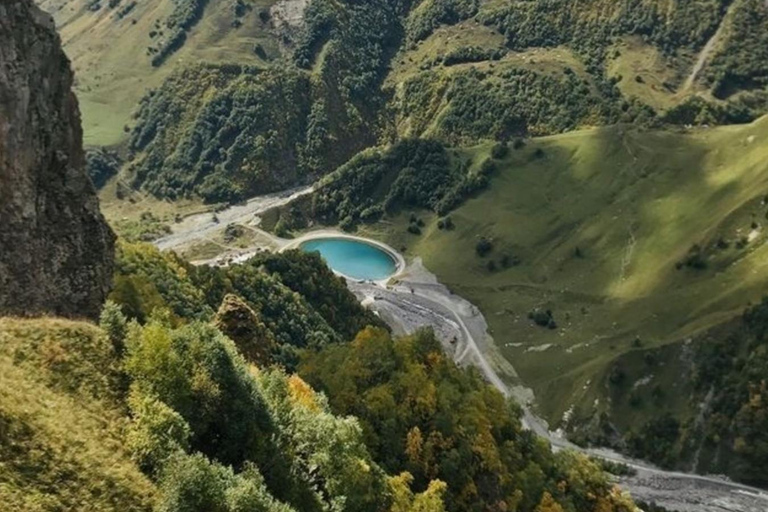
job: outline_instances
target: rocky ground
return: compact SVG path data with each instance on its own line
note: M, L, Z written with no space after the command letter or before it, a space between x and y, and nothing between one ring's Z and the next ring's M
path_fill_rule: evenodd
M173 226L173 233L157 240L153 243L161 250L173 250L178 251L195 243L206 240L230 224L239 224L248 227L258 227L258 215L268 210L285 204L303 195L310 193L314 190L313 186L307 186L254 198L243 204L235 205L216 213L202 213L188 216L179 223Z

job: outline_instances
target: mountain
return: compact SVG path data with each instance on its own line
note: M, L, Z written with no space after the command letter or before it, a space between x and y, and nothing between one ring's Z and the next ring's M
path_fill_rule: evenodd
M55 14L79 77L89 143L109 147L92 153L90 171L100 182L110 217L126 238L149 240L162 236L187 212L222 208L258 195L317 183L312 193L259 217L262 227L288 237L321 223L373 236L418 258L451 290L474 303L486 316L492 337L518 373L513 382L534 390L536 412L579 442L608 445L671 468L720 472L761 485L763 425L761 300L767 280L763 263L765 210L768 6L761 0L583 0L439 0L357 1L349 0L121 1L45 0L40 3ZM298 290L299 277L322 272L317 264L293 260L290 283L273 271L286 261L261 259L232 271L198 271L179 259L127 244L121 248L113 298L130 318L147 325L160 310L173 328L191 321L210 322L226 296L218 323L222 331L229 306L256 325L244 328L243 351L265 356L252 346L256 338L273 349L273 359L329 393L332 413L360 415L368 448L387 471L407 466L420 491L459 456L431 465L416 457L382 461L381 439L402 441L404 427L389 431L367 419L396 423L346 396L352 388L392 403L399 394L341 377L329 361L348 360L332 350L373 319L358 315L346 326L335 325L335 309L354 310L340 292L317 302ZM412 448L448 446L409 431ZM456 499L456 484L475 492L464 478L450 480L446 496ZM484 504L498 497L487 486L476 492ZM214 253L231 244L208 240ZM391 341L369 332L363 338Z
M760 0L681 2L671 7L663 0L621 3L591 0L576 8L565 2L438 0L369 3L283 0L275 2L114 2L46 0L41 4L56 16L79 77L78 92L84 104L87 140L95 145L129 144L125 181L160 198L200 197L209 202L233 201L315 180L348 160L361 149L405 137L431 137L450 145L467 145L490 139L554 134L588 126L628 122L646 126L746 122L766 111L765 69L760 42L768 18Z
M71 90L73 78L50 17L26 1L0 5L0 43L2 47L0 76L0 216L2 223L0 230L0 313L22 315L50 314L96 318L109 290L113 265L112 257L114 236L101 215L95 191L86 173L77 100Z
M294 251L258 255L242 264L225 267L196 266L146 244L113 243L113 236L101 219L94 191L85 173L76 103L70 89L72 74L47 17L28 0L0 5L0 122L6 167L1 168L0 187L9 197L0 210L0 222L21 231L4 240L3 279L12 282L31 274L33 288L4 292L0 334L0 503L13 510L219 511L346 511L435 512L472 509L536 511L553 510L638 511L631 498L614 485L598 463L573 452L554 453L548 444L523 427L520 408L474 373L454 365L430 331L394 339L377 317L363 307L318 255ZM99 324L53 316L99 317ZM315 391L301 375L311 378L329 394ZM88 5L94 12L104 7L97 2ZM366 419L357 419L348 404Z
M242 64L262 65L278 54L279 40L267 31L261 19L264 4L226 2L177 2L173 0L138 1L40 0L37 5L53 15L77 78L75 86L82 109L86 145L109 146L117 144L126 136L125 127L132 125L132 115L140 100L148 91L161 85L164 79L177 67L202 62L236 61ZM159 48L166 47L181 25L185 27L183 44L176 43L161 65L153 66L152 61ZM258 44L264 51L261 57L254 51ZM241 4L246 11L240 11L236 6ZM194 9L185 12L186 7L193 5ZM180 21L187 15L188 21Z

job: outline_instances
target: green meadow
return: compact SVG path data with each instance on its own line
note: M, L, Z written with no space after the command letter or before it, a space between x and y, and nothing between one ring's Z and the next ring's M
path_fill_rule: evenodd
M535 390L539 412L556 424L572 405L598 406L604 394L605 376L613 361L625 353L679 341L736 315L764 294L768 280L768 250L764 245L768 187L768 117L748 125L672 132L638 130L621 126L587 130L533 140L501 161L487 189L450 214L455 229L441 231L433 214L420 214L427 224L420 237L406 232L410 211L365 229L364 233L383 239L412 256L419 256L443 283L478 306L487 318L495 342L517 370L523 382ZM475 166L490 155L491 144L453 151L456 159L471 159ZM557 328L540 327L528 318L530 312L551 310ZM491 241L493 248L484 258L477 255L476 246L481 237Z

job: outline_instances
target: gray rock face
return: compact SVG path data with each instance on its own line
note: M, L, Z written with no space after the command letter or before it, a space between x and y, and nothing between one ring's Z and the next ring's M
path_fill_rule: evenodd
M85 171L79 110L77 101L71 89L73 77L68 60L63 52L51 18L38 9L31 0L0 0L0 315L32 315L49 314L72 317L96 317L109 290L113 268L114 236L100 212L95 191Z

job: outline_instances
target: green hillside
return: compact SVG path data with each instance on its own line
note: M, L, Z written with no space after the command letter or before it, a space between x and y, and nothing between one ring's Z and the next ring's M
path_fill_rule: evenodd
M125 407L120 398L120 374L112 345L99 329L90 324L54 319L25 320L2 318L0 324L0 499L8 510L42 511L55 510L75 510L87 503L93 511L150 511L155 501L157 489L132 460L124 445L122 432L127 422Z
M553 453L548 445L521 427L520 409L479 377L452 364L430 332L394 340L385 329L361 326L376 323L318 257L297 252L266 256L229 269L190 267L171 254L161 255L151 247L122 245L112 303L106 303L99 325L56 319L0 319L0 497L5 505L21 510L153 510L161 512L216 511L328 511L437 512L498 507L530 512L551 506L570 511L633 512L637 509L592 460L572 452ZM287 345L302 366L298 374L284 370ZM209 306L229 291L243 296L225 295L215 317ZM328 395L318 393L299 376L311 377ZM302 334L314 337L310 343L301 343ZM399 403L397 416L388 404ZM362 391L349 393L350 385Z
M434 137L454 146L507 137L547 135L620 122L640 124L718 124L748 121L765 110L765 59L748 48L759 45L768 18L759 0L693 2L635 1L624 4L592 0L576 7L558 0L533 3L514 0L436 0L388 2L242 0L219 2L40 0L43 7L55 14L67 52L74 63L87 145L117 145L129 141L127 183L162 198L201 197L210 202L232 201L306 182L332 170L364 148L403 137Z
M601 414L597 415L588 407L575 409L570 422L576 441L615 446L635 456L651 460L664 466L714 474L726 474L739 480L763 487L766 483L766 421L768 410L764 377L768 371L766 327L768 304L764 298L760 304L750 307L740 316L695 335L661 347L638 348L616 358L602 383L609 399L600 408Z
M89 168L103 189L109 216L125 239L150 240L162 235L185 213L321 180L318 192L265 216L263 226L285 235L319 221L374 236L421 258L442 282L483 310L496 343L536 394L538 411L553 424L571 429L579 440L607 443L658 460L643 438L648 426L665 430L666 411L685 428L675 439L676 460L743 476L743 468L706 462L699 439L685 438L697 416L696 402L706 398L694 381L675 379L687 360L687 343L734 320L763 295L768 275L764 226L768 218L768 117L768 45L768 6L761 0L582 0L396 0L240 0L224 1L40 0L54 14L75 69L87 144L114 148L115 153L91 153ZM259 265L281 265L263 259L234 271L208 272L142 247L124 246L114 295L131 317L146 323L156 306L168 309L171 324L210 320L227 294L239 295L272 333L276 360L294 370L304 349L322 349L350 338L371 319L345 301L340 308L355 318L342 325L328 296L314 297L325 309L272 273L262 274ZM637 404L662 399L625 388L653 377L668 397L658 409ZM738 436L730 424L717 433L731 445L714 443L731 459ZM645 358L676 361L648 377ZM320 272L318 262L294 261L303 272ZM734 384L743 399L749 385Z
M534 387L540 411L556 426L573 404L592 405L595 399L603 399L602 378L616 357L631 350L672 342L733 317L762 296L768 276L764 251L768 173L766 158L768 118L749 125L680 133L638 131L628 126L590 130L534 140L501 160L487 190L450 213L454 230L439 229L436 217L431 216L420 237L407 233L408 212L399 215L394 226L382 223L362 230L422 258L442 282L483 310L497 345L512 362L526 384ZM557 329L541 328L527 317L534 311L551 310ZM478 162L490 155L490 144L457 151L459 157ZM489 239L492 249L483 257L478 256L478 242Z
M270 59L279 55L279 41L260 14L275 2L269 0L247 1L245 10L236 10L237 2L206 2L198 0L193 3L200 6L199 19L191 17L185 41L158 66L153 66L152 61L157 49L167 43L178 27L179 10L188 3L171 0L138 1L134 0L107 1L73 0L38 0L38 4L45 10L53 14L66 52L72 62L76 78L76 89L82 113L85 144L94 146L113 145L125 140L132 123L132 115L142 98L150 89L160 86L174 69L203 61L211 62L230 61L262 67ZM260 56L254 50L260 44L263 52Z

